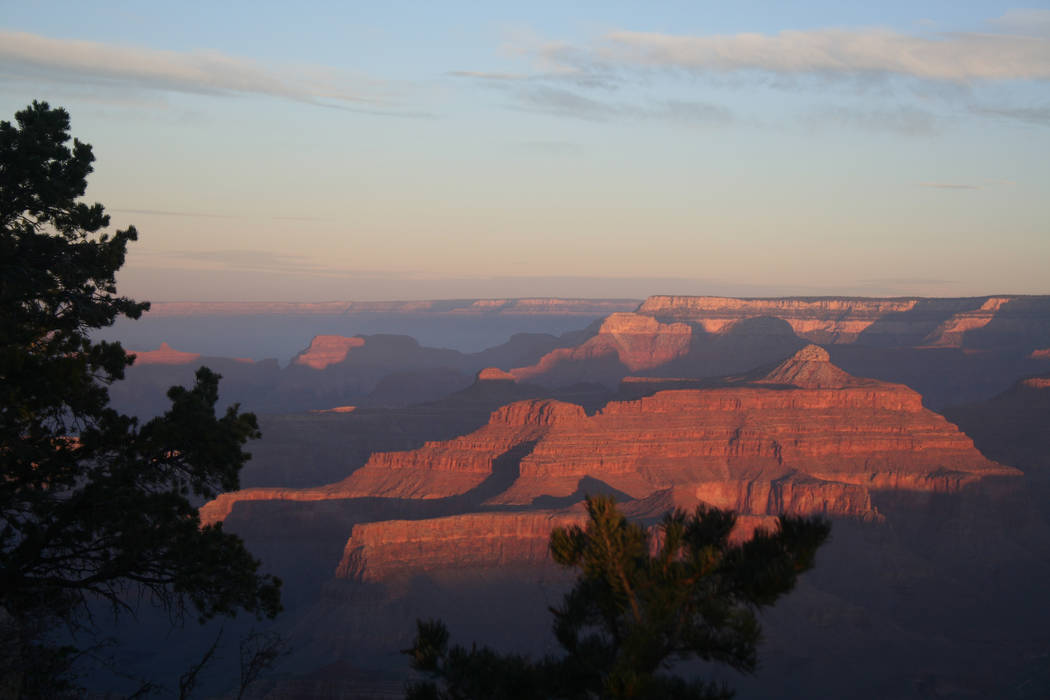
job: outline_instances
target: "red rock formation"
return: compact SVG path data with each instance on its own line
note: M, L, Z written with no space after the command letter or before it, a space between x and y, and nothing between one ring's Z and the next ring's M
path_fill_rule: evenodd
M638 308L638 313L696 323L710 333L721 333L739 320L758 317L773 317L785 320L799 336L808 338L821 334L816 340L823 342L850 342L879 318L891 313L900 313L911 310L916 304L916 299L799 298L745 299L717 297L652 296Z
M507 405L492 413L488 424L475 432L449 441L429 442L415 451L374 453L365 465L343 480L323 487L307 489L257 488L222 494L201 508L202 523L209 524L226 519L237 501L268 500L284 500L307 501L369 497L420 499L444 498L463 494L478 486L492 475L494 462L507 452L539 439L561 422L575 423L587 417L581 406L553 400L528 400Z
M362 581L384 581L437 569L468 569L474 567L492 568L518 563L533 564L549 560L548 545L550 534L554 528L582 524L587 520L584 512L539 512L476 513L417 521L396 520L362 524L354 526L336 571L336 577Z
M549 552L550 532L557 527L586 526L587 515L581 506L570 509L557 511L498 512L474 513L421 520L391 520L354 525L335 573L336 577L358 581L387 583L427 572L455 570L492 569L514 565L553 566ZM655 526L668 511L678 508L691 512L701 501L687 487L661 491L646 499L622 504L621 509L627 517L648 523L656 536ZM738 542L750 538L757 528L774 529L778 526L776 517L744 515L739 517L730 539Z
M870 380L859 379L853 377L831 363L829 354L821 347L811 344L780 364L757 383L781 384L813 389L851 387L876 384Z
M479 371L476 376L476 381L515 381L515 377L510 373L495 367L489 367Z
M647 369L662 365L685 354L689 350L692 333L690 326L681 323L663 324L650 317L631 313L614 313L606 318L597 334L579 346L570 348L560 348L549 353L533 366L512 369L509 373L517 380L527 380L549 372L560 363L613 356L632 372Z
M133 351L128 353L135 356L135 364L140 366L145 365L182 365L192 363L202 356L198 353L185 352L174 350L167 342L162 342L159 349L150 351Z
M1011 297L1000 296L986 298L979 308L955 314L943 322L932 332L928 335L923 344L928 347L963 347L965 334L972 331L985 328L1001 311L1005 305L1011 301Z
M549 552L550 532L557 527L586 526L587 514L579 506L568 510L555 511L499 512L474 513L421 520L392 520L354 525L335 573L337 577L358 581L387 583L428 572L459 570L493 569L514 565L553 566ZM627 517L649 524L654 546L658 546L659 537L656 525L668 511L678 508L691 512L701 503L712 505L689 487L677 487L660 491L645 499L622 504L621 509ZM738 518L730 540L738 542L751 538L758 527L773 531L777 526L777 517L765 515L743 515Z
M972 441L942 417L922 407L921 397L907 387L851 377L829 363L824 350L810 345L759 380L706 389L664 391L636 400L612 402L594 416L587 416L580 406L556 401L521 401L494 411L487 426L454 440L429 443L417 450L374 454L366 465L341 482L301 492L256 491L226 495L205 507L211 519L221 519L236 500L272 497L300 500L360 497L431 499L462 495L494 476L494 465L502 456L519 449L518 475L509 488L489 498L492 504L529 505L542 496L561 498L574 494L587 476L638 499L674 486L690 485L714 503L756 515L785 512L871 515L867 489L953 490L984 475L1018 473L1013 469L991 462L974 449Z
M553 400L528 400L507 405L492 413L488 425L468 435L449 441L428 443L418 450L374 454L365 465L346 479L330 487L343 498L372 496L431 499L460 495L478 486L492 475L494 462L511 450L541 439L556 426L565 423L574 425L587 417L581 406Z
M358 337L346 337L335 335L320 335L314 337L309 347L293 359L293 364L301 365L321 370L332 364L337 364L344 361L348 353L351 349L365 346L365 339Z
M962 347L967 335L982 334L981 346L996 346L1002 343L1010 344L1027 337L1046 337L1050 313L1050 297L1002 296L952 299L896 298L891 299L831 297L744 299L717 297L653 296L642 303L637 312L665 320L669 319L697 324L710 333L722 333L740 320L759 317L774 317L786 321L800 337L819 343L851 343L861 341L882 346L933 347Z

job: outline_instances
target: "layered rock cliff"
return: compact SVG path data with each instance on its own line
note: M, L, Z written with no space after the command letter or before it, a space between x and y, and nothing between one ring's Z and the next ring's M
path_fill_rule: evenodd
M1050 296L1006 296L968 298L891 298L810 297L750 299L711 297L655 296L642 303L637 312L665 321L693 323L709 333L722 333L740 320L759 317L773 317L787 322L796 334L809 341L825 344L856 343L881 347L980 347L985 348L1035 346L1050 338Z
M346 337L335 335L320 335L314 337L308 347L293 359L292 364L306 366L314 369L321 370L331 365L344 362L350 349L361 347L365 345L365 339L360 337Z
M344 480L321 487L306 489L257 488L222 494L199 509L202 520L206 525L226 519L236 502L262 500L310 501L372 497L429 500L464 495L505 469L516 472L517 459L556 425L563 422L576 423L587 416L581 406L556 400L527 400L513 403L493 411L485 426L467 435L449 440L427 442L423 447L414 450L374 453L367 462Z
M493 502L524 505L541 496L567 496L583 476L591 476L636 498L675 484L692 483L770 482L796 472L825 481L874 488L903 488L925 490L951 490L982 475L1012 472L983 458L970 440L942 417L923 408L920 396L905 387L865 381L838 388L798 386L787 388L778 382L758 382L712 389L664 391L642 399L611 403L596 415L576 425L554 429L520 462L520 478ZM828 500L827 512L853 512L849 507L841 511L834 503L847 503L836 497ZM757 513L751 500L737 502L739 509ZM767 512L777 512L774 497ZM795 369L802 374L821 370Z
M537 363L512 370L513 374L551 387L582 382L597 382L611 387L628 375L700 378L743 372L802 347L807 341L826 345L837 362L851 372L907 385L921 392L932 408L991 397L1023 375L1042 370L1035 367L1050 342L1050 296L1000 296L948 299L900 298L891 299L832 297L755 299L655 296L642 303L635 314L615 314L606 324L631 326L621 336L634 339L633 347L617 341L613 328L596 329L589 339L548 354ZM638 317L650 317L657 323L643 324Z
M532 400L514 403L499 409L493 413L488 424L474 433L449 441L428 443L418 450L373 455L366 465L332 488L345 497L381 496L387 498L414 498L423 499L444 498L464 494L496 475L497 461L504 456L513 457L513 450L526 451L528 446L541 440L559 425L576 425L586 418L583 408L577 405L554 400ZM508 464L508 469L513 471L515 464Z
M474 513L419 521L397 520L355 525L335 573L337 577L361 581L384 581L452 566L459 569L504 567L513 564L538 564L549 560L547 545L553 528L584 524L587 516L582 512L540 512L517 513Z
M613 313L604 320L596 334L578 346L556 349L545 355L534 365L512 369L510 373L516 380L529 380L556 372L560 366L595 360L612 360L631 372L649 369L666 364L684 355L689 351L692 332L690 326L682 323L663 324L651 317L632 313Z
M517 401L494 412L485 427L454 440L428 443L418 450L377 454L345 480L325 487L291 493L277 490L225 495L202 510L210 520L221 519L235 501L262 498L320 499L374 497L404 499L434 499L483 494L489 504L534 506L552 499L580 500L580 484L588 478L637 500L666 488L689 486L708 503L756 515L786 512L872 516L868 489L951 491L985 475L1018 473L981 456L970 439L942 417L922 407L921 396L903 386L852 377L830 363L826 351L810 345L761 377L742 379L711 388L662 391L636 400L611 402L593 416L578 405L548 400Z
M148 365L180 365L192 363L201 357L200 353L187 352L175 350L166 342L162 342L157 350L145 351L132 351L128 353L135 357L135 364L139 366Z

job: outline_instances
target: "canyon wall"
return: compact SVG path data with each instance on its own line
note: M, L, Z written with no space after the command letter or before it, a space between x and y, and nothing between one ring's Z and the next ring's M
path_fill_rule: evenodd
M881 347L976 347L987 348L1028 345L1036 346L1050 337L1050 296L1002 295L970 298L894 298L890 299L835 297L745 299L714 297L654 296L642 303L637 312L659 319L695 324L708 333L722 333L743 318L772 317L786 321L797 335L809 341L824 344L856 343Z
M646 370L663 365L686 354L689 350L692 332L688 325L681 323L663 324L650 317L629 313L613 313L603 321L596 334L578 346L558 349L544 355L535 365L512 369L510 373L516 380L529 380L555 371L559 365L603 358L614 360L630 371Z
M301 501L372 498L425 502L445 498L467 510L484 511L508 507L546 511L555 503L566 507L583 499L584 491L606 490L639 501L668 489L701 502L757 517L789 513L878 518L870 494L878 489L952 492L984 476L1018 474L1017 470L989 461L974 448L972 441L944 418L924 408L920 396L906 387L852 376L833 365L824 349L809 345L762 376L726 380L720 387L661 391L635 400L613 401L591 416L578 405L556 400L522 400L497 409L482 428L456 439L430 442L417 449L373 454L365 465L340 482L313 489L253 489L221 496L200 511L207 522L222 520L238 503L266 499ZM466 532L496 513L454 515L438 524L440 532L428 534L431 520L395 525L374 524L367 546L373 561L384 561L380 533L389 526L391 547L408 549L429 541L435 561L458 562L457 544L442 533L461 517ZM510 543L504 556L491 541L470 554L472 562L490 555L524 559L537 551L532 544ZM525 527L514 518L536 525L532 514L503 514L498 527ZM399 548L390 561L405 558ZM407 530L417 533L410 545Z
M585 524L587 518L584 512L560 513L542 511L523 513L476 513L417 521L395 520L355 525L335 573L337 577L361 581L388 581L399 577L450 568L450 564L459 569L484 568L488 569L515 564L539 564L549 560L547 545L553 528Z

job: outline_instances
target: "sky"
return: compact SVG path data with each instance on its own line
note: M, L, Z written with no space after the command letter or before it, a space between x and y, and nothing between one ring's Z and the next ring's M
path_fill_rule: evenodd
M8 120L35 98L70 111L73 135L93 145L96 160L86 199L104 203L116 228L134 224L140 235L118 280L121 293L148 300L302 301L549 296L642 298L651 294L967 296L1000 293L1050 293L1050 6L983 2L394 2L52 2L0 0L0 118Z

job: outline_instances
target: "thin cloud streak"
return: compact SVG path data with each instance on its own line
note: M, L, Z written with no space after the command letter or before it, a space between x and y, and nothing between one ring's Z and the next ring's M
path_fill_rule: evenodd
M707 102L683 100L664 100L642 105L624 102L615 102L600 100L559 88L547 86L538 86L534 88L515 93L519 109L592 121L603 121L615 119L642 120L658 120L690 125L717 126L727 125L735 121L732 112L723 106Z
M831 125L849 128L857 128L871 131L892 133L909 136L918 136L932 133L936 130L937 118L932 114L924 110L901 105L894 108L874 109L862 109L839 106L828 106L812 112L807 116L806 121L822 125Z
M1033 36L1050 36L1050 9L1013 9L1007 11L1001 17L989 20L989 24L1011 33Z
M519 81L535 79L538 76L518 73L506 73L464 70L449 71L448 73L451 77L470 78L483 80L504 81Z
M1050 11L1014 11L987 22L994 32L910 33L879 27L843 28L830 27L765 34L690 35L614 30L590 40L575 42L544 40L533 35L514 39L511 51L530 60L534 72L453 71L450 75L473 80L489 88L506 90L516 101L515 108L594 121L657 118L680 122L725 123L737 120L726 108L708 103L676 103L642 98L616 101L595 94L592 89L624 90L624 94L650 90L662 80L702 79L702 88L738 88L745 84L794 92L825 91L832 83L855 93L900 101L900 105L863 110L848 106L818 109L809 118L837 126L912 135L931 134L963 113L1039 125L1050 124L1050 110L1043 106L1016 106L1007 101L982 106L979 95L988 86L1028 81L1050 82L1050 30ZM948 105L948 111L938 115L929 105Z
M201 218L236 219L267 219L277 221L311 221L320 222L333 220L329 218L305 216L248 216L229 214L199 212L143 209L109 208L108 212L154 216Z
M88 80L112 86L219 96L242 95L261 95L386 116L422 116L417 112L402 112L381 95L371 94L353 80L323 67L309 66L276 70L249 59L228 55L212 50L180 52L114 45L90 41L58 39L27 33L0 30L0 68L7 79L28 79L80 84Z
M1039 126L1050 126L1050 106L1036 107L985 106L975 106L971 110L977 114L989 117L1006 119Z
M779 74L857 75L876 74L900 75L926 80L961 82L988 80L1050 80L1050 39L1012 34L954 33L932 38L904 34L886 29L819 29L803 31L783 31L775 35L751 34L695 36L625 31L610 32L590 54L599 62L641 67L681 70L693 73L746 71L753 70Z
M152 216L182 217L195 218L218 218L225 219L242 218L233 215L212 213L192 212L185 212L149 209L134 209L108 208L108 212L145 215Z
M182 250L160 251L144 254L143 259L151 262L158 268L174 270L189 270L202 269L283 274L303 274L319 277L345 277L349 276L366 279L383 279L402 276L411 276L414 271L404 270L396 272L346 268L319 262L304 255L271 251L246 249L226 249L222 250Z
M952 183L930 182L919 182L917 186L928 188L951 190L976 190L983 189L983 186L969 183Z

